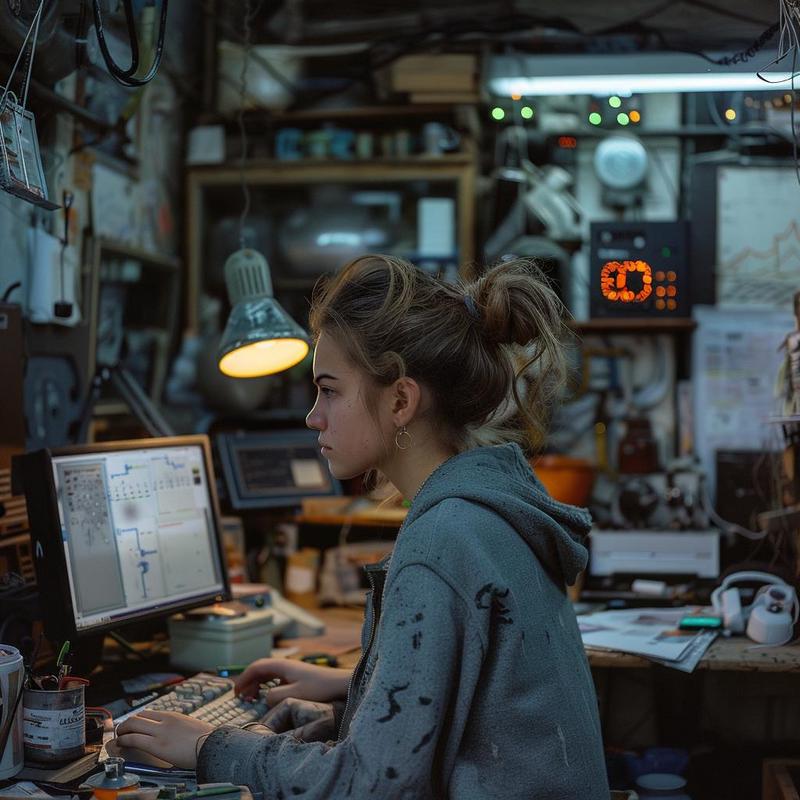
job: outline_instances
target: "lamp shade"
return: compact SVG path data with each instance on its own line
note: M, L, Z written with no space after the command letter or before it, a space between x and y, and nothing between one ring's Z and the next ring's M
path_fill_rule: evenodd
M225 266L226 283L232 308L220 345L218 354L220 371L231 377L250 378L273 374L288 369L301 361L310 349L310 338L273 297L269 268L263 255L254 250L246 248L236 252L229 257Z

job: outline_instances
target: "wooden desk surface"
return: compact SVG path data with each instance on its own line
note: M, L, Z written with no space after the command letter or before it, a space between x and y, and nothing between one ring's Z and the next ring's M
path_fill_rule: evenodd
M708 650L696 670L740 672L765 672L800 673L800 646L796 645L755 649L754 643L745 637L726 638L718 637ZM326 623L327 628L325 636L283 640L282 644L299 647L301 654L324 652L336 655L342 667L354 667L360 654L360 629L364 610L360 608L332 608L312 609L312 612ZM587 654L590 665L597 668L650 668L654 665L650 660L625 653L587 649Z
M294 518L298 523L337 526L345 525L399 528L406 516L408 510L402 507L382 506L376 503L369 505L365 498L340 497L330 498L303 498L301 513Z

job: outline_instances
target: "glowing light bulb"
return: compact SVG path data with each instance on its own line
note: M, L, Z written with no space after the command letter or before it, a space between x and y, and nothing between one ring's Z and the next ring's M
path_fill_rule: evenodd
M534 115L534 109L529 106L523 106L520 110L520 115L525 119L531 119Z
M619 96L614 95L608 98L608 104L613 108L621 108L622 102Z
M500 107L494 107L491 111L491 117L497 121L500 121L504 119L505 115L505 111Z
M624 112L620 112L617 116L617 121L621 126L625 126L629 124L630 120L628 115Z
M589 122L593 125L600 125L602 121L602 116L597 112L590 113L588 118Z

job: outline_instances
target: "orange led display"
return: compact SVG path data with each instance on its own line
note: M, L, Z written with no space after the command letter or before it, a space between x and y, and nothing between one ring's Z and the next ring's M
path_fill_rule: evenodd
M653 290L652 283L653 279L651 267L648 263L640 260L632 261L608 261L602 268L600 274L600 286L603 297L610 301L625 303L640 303L649 297ZM642 288L636 291L628 286L628 278L629 274L636 274L641 280Z

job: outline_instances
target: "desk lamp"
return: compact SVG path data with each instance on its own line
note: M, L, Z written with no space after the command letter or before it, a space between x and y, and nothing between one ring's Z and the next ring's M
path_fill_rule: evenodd
M219 370L229 377L248 378L270 375L290 368L301 361L310 349L310 338L274 298L269 268L265 257L254 249L244 248L233 253L227 260L224 268L227 289L232 308L219 348Z

